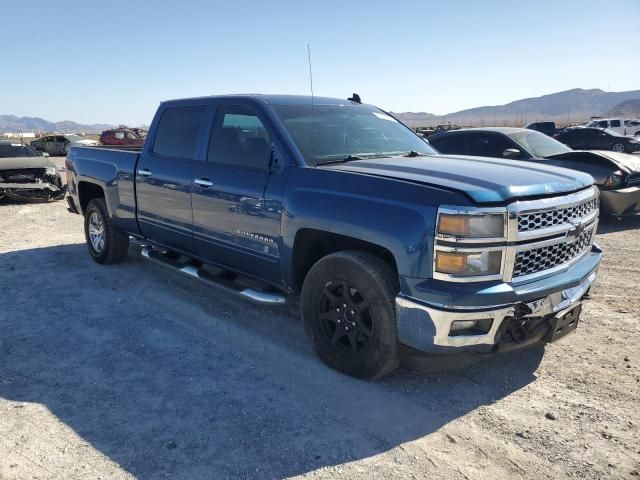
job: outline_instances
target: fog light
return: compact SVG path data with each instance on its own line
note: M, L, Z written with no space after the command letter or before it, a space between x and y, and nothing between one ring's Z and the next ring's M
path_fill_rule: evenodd
M469 320L467 321L454 321L451 326L451 331L455 331L473 328L477 325L477 321L475 320Z
M470 320L459 320L452 322L449 334L449 336L476 335L482 335L486 334L490 331L493 321L490 317L486 319Z

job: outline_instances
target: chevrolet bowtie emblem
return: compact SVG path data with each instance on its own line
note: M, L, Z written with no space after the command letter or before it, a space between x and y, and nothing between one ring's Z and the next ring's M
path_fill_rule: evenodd
M572 221L573 228L570 229L567 233L567 240L570 244L571 243L575 242L581 235L584 231L585 229L585 225L578 222Z

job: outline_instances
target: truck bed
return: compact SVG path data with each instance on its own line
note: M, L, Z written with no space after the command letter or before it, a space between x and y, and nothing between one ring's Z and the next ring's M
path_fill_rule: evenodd
M135 171L139 156L140 146L134 150L126 147L116 148L107 148L101 147L72 147L67 156L68 164L72 164L76 174L74 182L69 183L69 189L74 192L76 188L83 188L82 184L85 181L102 186L106 194L107 206L116 224L124 230L137 233L135 185ZM83 207L78 204L79 210Z

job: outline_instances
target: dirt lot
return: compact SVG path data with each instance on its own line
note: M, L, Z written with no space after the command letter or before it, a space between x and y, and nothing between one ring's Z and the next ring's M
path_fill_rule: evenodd
M640 330L637 313L640 309L640 219L601 224L599 241L607 253L592 301L587 304L579 331L556 344L488 361L460 373L428 374L402 371L379 383L358 382L327 369L316 359L303 332L295 306L271 310L231 298L142 260L133 247L125 264L104 268L94 263L84 249L81 217L67 213L63 202L44 205L0 205L0 479L70 478L271 478L290 477L367 479L412 478L447 479L640 478Z

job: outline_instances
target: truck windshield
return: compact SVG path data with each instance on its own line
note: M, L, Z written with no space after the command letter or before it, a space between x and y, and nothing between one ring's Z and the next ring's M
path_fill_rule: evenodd
M438 153L421 138L395 119L376 108L366 105L315 105L313 108L309 105L275 105L274 109L286 127L307 164L314 165L340 160L352 160L365 158L386 157L408 154L412 156L421 155L434 155Z
M532 131L520 131L508 134L513 140L531 153L536 157L544 158L565 153L572 151L572 149L558 141L542 133L530 130Z

